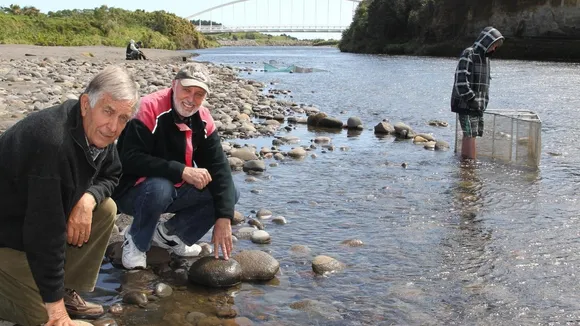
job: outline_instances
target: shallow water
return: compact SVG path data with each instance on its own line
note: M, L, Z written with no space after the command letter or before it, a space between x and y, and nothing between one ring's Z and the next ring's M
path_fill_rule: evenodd
M282 66L293 64L327 71L305 74L242 72L242 77L275 84L270 87L292 91L290 101L312 105L345 121L351 116L360 116L366 126L361 134L313 132L301 125L288 134L297 135L305 146L317 135L330 136L336 149L325 153L320 146L314 152L319 157L288 161L269 169L254 183L245 183L246 174L236 173L234 178L243 195L236 209L246 215L262 207L287 218L289 224L280 226L264 222L273 240L270 245L255 245L248 241L237 242L236 249L262 249L274 256L282 266L276 281L265 284L245 284L225 292L190 287L156 303L158 307L149 311L136 309L123 323L130 325L166 325L162 315L192 311L211 311L207 297L231 294L239 316L249 317L255 324L301 325L512 325L577 323L580 319L579 288L576 275L580 253L577 183L580 179L577 167L580 108L578 64L493 60L490 109L523 109L535 111L542 120L542 153L540 169L532 171L485 159L474 166L462 166L453 152L428 151L410 142L375 136L371 128L383 119L405 122L419 132L430 133L454 145L455 117L449 110L449 99L456 59L444 58L358 55L341 53L331 48L252 47L201 50L198 59L260 70L264 61L275 60ZM106 264L100 279L98 297L108 305L118 300L114 293L122 273ZM310 259L319 254L331 256L348 265L345 270L326 277L314 276ZM307 256L291 253L290 247L296 244L306 245L313 251ZM272 138L263 138L237 142L270 147ZM305 299L315 300L306 311L291 308L292 304ZM355 248L341 246L341 240L360 239L366 245ZM426 122L432 119L449 121L449 128L430 127Z

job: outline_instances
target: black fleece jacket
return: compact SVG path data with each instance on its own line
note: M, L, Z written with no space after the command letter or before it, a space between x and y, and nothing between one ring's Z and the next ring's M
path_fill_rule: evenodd
M178 186L183 183L182 174L186 166L196 166L200 168L206 168L212 177L212 181L207 186L213 198L216 218L226 218L233 219L235 202L235 190L229 163L224 153L215 123L208 109L202 106L198 112L188 119L182 120L172 107L172 89L165 89L145 96L141 99L138 114L127 125L120 137L117 145L123 168L123 175L113 197L117 199L124 195L138 181L148 177L161 177L169 180Z
M78 100L70 100L62 104L32 114L20 121L0 136L0 247L6 247L25 252L33 276L44 302L55 302L63 298L64 290L64 268L66 243L66 227L68 218L74 206L85 192L89 192L94 196L98 204L111 195L120 177L121 167L117 152L113 144L108 146L95 161L90 158ZM10 263L0 261L0 264Z

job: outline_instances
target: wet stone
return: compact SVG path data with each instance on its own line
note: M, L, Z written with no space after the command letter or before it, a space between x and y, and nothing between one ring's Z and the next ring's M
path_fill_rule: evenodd
M116 303L112 305L111 305L109 309L109 313L113 314L114 315L121 315L124 311L122 304Z
M261 160L252 160L244 163L243 170L245 172L262 172L266 170L265 162Z
M252 236L252 234L258 229L255 227L242 227L234 233L234 236L242 240L250 240Z
M138 291L130 291L123 296L123 303L138 305L138 306L143 307L147 305L148 301L147 295L145 293Z
M259 221L255 219L249 219L248 222L248 224L255 227L259 230L264 230L265 228L263 224Z
M234 318L238 315L237 314L236 310L231 307L227 306L229 307L220 307L218 308L216 313L217 317L222 318Z
M167 325L184 325L186 321L185 319L185 315L177 313L169 313L163 317L163 321L165 321Z
M245 220L244 215L237 211L234 212L234 217L232 223L232 225L237 225L243 223Z
M266 281L274 278L279 269L280 264L276 259L267 253L259 250L244 250L232 257L240 264L242 271L242 281Z
M284 216L277 216L272 219L272 222L276 224L281 225L287 224L287 222Z
M258 244L268 244L272 241L271 240L270 234L263 230L258 230L254 232L251 237L251 241Z
M157 296L152 294L151 295L147 295L148 302L155 302L160 300L161 299Z
M307 154L305 149L301 147L291 149L288 153L288 157L289 156L293 158L298 159L305 157L306 155Z
M344 268L344 265L335 259L331 257L323 255L320 255L315 257L312 263L312 268L315 273L321 275L338 271Z
M359 129L359 130L363 129L363 125L362 120L358 117L349 117L347 121L347 128L350 129Z
M116 321L114 319L110 318L102 318L104 319L100 319L92 321L91 320L91 324L95 326L116 326L118 325Z
M189 281L193 283L210 287L229 287L241 283L242 271L240 264L236 261L232 259L229 260L219 259L209 256L201 258L192 264L189 270L188 277Z
M170 296L173 294L173 289L168 285L164 283L158 283L155 287L154 293L158 296L158 297L163 298Z
M191 312L186 315L186 321L195 325L196 324L201 320L207 317L204 313L198 312Z
M308 254L312 251L311 250L308 246L304 245L300 245L296 244L297 245L292 245L290 249L291 252L297 254Z
M209 316L211 317L206 317L197 322L197 326L221 326L222 324L222 320L215 316Z
M346 246L353 247L359 247L364 245L363 241L358 239L349 239L341 242L341 244Z
M267 219L271 217L272 216L272 212L266 209L262 208L256 213L256 216L261 219Z

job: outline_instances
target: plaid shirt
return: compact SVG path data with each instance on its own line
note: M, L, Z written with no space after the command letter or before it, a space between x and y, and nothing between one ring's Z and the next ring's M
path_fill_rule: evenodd
M481 33L473 45L463 51L455 72L455 79L452 92L451 101L451 111L462 114L477 114L482 115L486 108L489 100L490 70L490 60L486 55L488 50L492 44L504 38L498 30L492 27L486 27Z

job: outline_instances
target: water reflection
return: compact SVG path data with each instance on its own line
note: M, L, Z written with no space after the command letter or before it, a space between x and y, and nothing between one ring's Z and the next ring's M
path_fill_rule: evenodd
M441 318L456 318L461 315L461 319L469 320L475 316L486 313L488 304L484 294L485 288L489 286L489 277L492 272L495 258L493 250L490 246L493 234L492 229L487 226L484 205L485 183L477 163L464 161L458 169L456 180L451 188L452 202L450 222L448 226L449 234L443 238L441 246L442 250L443 260L441 278L448 287L447 294L452 293L452 296L445 299L448 315Z

